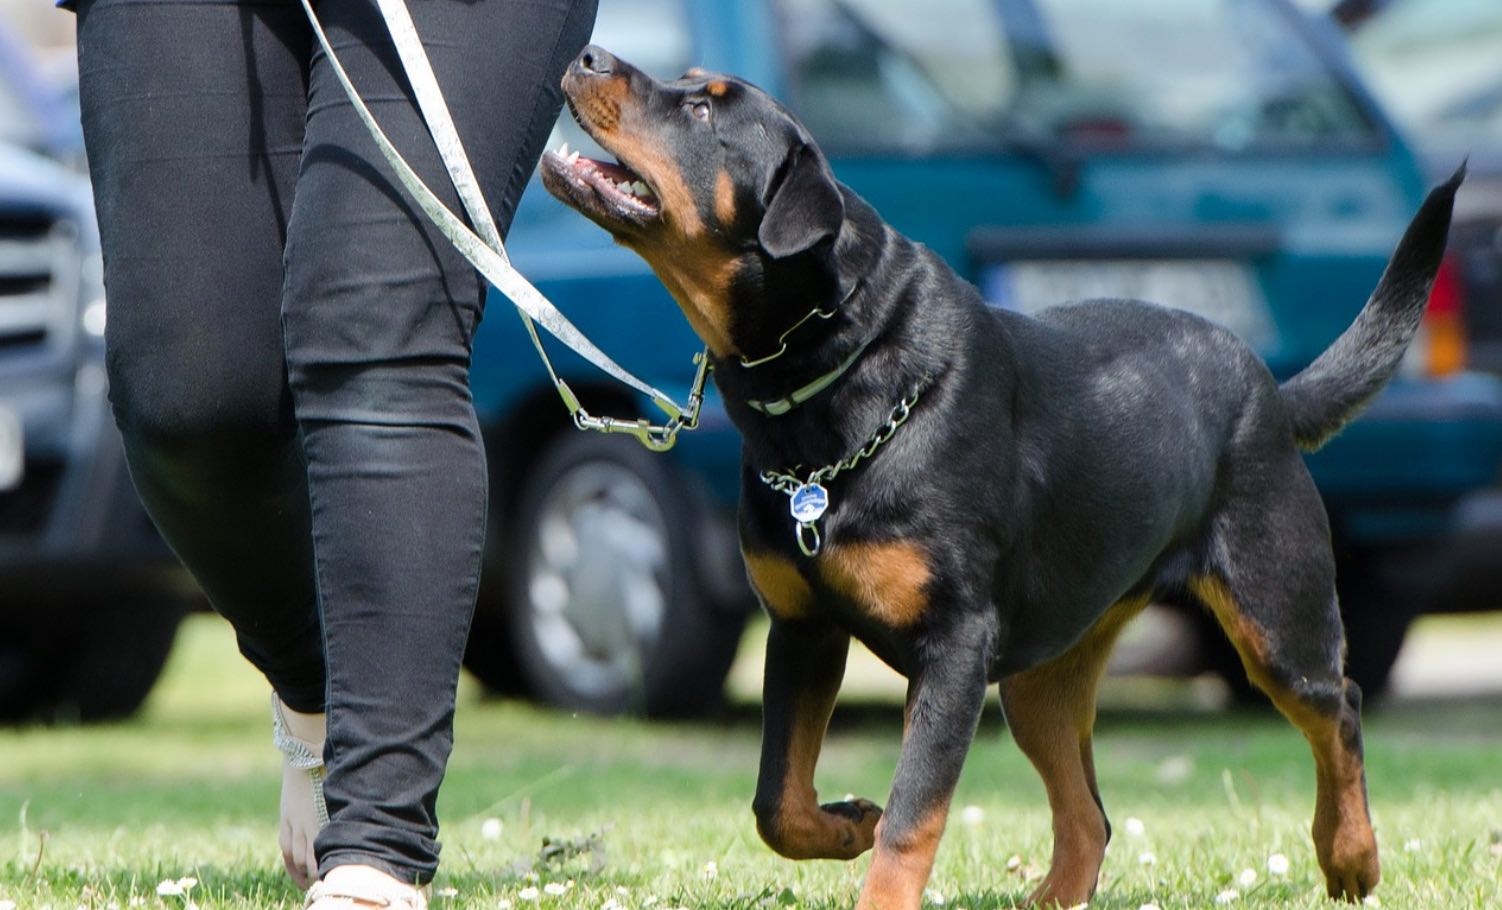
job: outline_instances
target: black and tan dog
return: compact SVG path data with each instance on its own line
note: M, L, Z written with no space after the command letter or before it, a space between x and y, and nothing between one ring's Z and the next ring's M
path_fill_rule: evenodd
M619 163L547 153L542 168L547 187L649 261L711 351L716 381L744 440L740 539L750 578L772 619L766 662L763 754L754 805L759 833L775 851L792 858L852 858L875 847L860 908L917 909L989 683L998 682L1010 731L1043 778L1053 814L1053 866L1030 900L1072 907L1093 894L1110 831L1097 788L1091 741L1097 683L1118 631L1151 598L1196 598L1216 616L1242 656L1248 675L1306 736L1314 752L1318 791L1312 834L1330 895L1358 900L1376 885L1380 869L1365 794L1358 688L1342 676L1343 647L1327 518L1298 450L1320 446L1384 386L1416 330L1445 241L1457 177L1429 197L1357 322L1307 370L1280 386L1253 352L1226 331L1191 315L1124 300L1058 308L1033 319L993 309L933 253L899 235L835 178L808 132L780 104L745 82L696 70L661 83L594 46L565 75L564 90L579 122ZM884 812L866 800L819 805L812 777L853 634L910 680L900 761Z

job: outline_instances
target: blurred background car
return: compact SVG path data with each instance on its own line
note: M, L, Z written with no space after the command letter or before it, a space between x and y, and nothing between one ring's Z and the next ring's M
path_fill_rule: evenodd
M43 78L30 51L7 31L0 31L0 721L45 718L107 719L131 713L149 691L162 666L191 593L136 499L109 411L103 362L105 306L100 255L89 184L79 170L82 159L76 102L57 81Z
M1463 158L1469 158L1468 180L1458 198L1442 294L1457 298L1454 332L1464 337L1464 355L1470 369L1502 374L1502 4L1485 0L1340 0L1328 14L1349 35L1352 58L1372 90L1396 120L1417 151L1432 180ZM1502 491L1494 488L1466 498L1456 517L1463 530L1447 557L1445 580L1435 592L1433 609L1446 611L1495 610L1498 575L1494 554L1502 551Z
M1030 312L1071 299L1130 295L1197 312L1237 331L1285 378L1320 353L1360 309L1431 177L1357 72L1338 29L1282 0L1163 0L1149 5L1100 0L744 0L709 5L676 0L612 0L602 3L595 40L657 76L671 78L694 64L741 74L787 101L820 140L839 176L899 229L940 253L996 305ZM629 440L578 434L503 298L495 296L477 336L471 379L492 465L488 560L465 664L490 688L571 708L683 716L713 710L754 602L745 583L734 532L740 441L713 393L700 422L669 455L652 455ZM1493 488L1502 456L1502 379L1467 367L1466 298L1445 279L1401 378L1347 431L1309 461L1332 517L1350 647L1350 674L1372 692L1381 689L1413 616L1438 604L1464 533L1466 505ZM700 346L664 289L641 260L534 186L522 200L509 245L515 264L590 336L630 369L682 401ZM1135 667L1160 672L1214 671L1245 693L1245 676L1219 632L1197 612L1164 606L1156 618L1173 629ZM560 351L557 366L593 414L654 417L652 406ZM603 157L565 114L552 140ZM0 403L13 386L0 343ZM43 574L46 591L81 572ZM0 605L22 589L0 582ZM158 626L176 624L167 597Z

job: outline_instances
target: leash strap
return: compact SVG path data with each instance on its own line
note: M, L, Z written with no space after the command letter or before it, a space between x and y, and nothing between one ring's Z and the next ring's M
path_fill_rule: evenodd
M402 0L377 0L418 102L418 106L466 210L480 234L469 228L428 188L388 138L356 90L327 37L310 0L300 0L317 39L356 112L404 187L438 228L470 263L514 304L552 381L579 428L633 435L647 447L661 452L673 446L678 430L695 427L708 367L707 353L695 357L698 367L686 409L679 406L666 394L633 376L596 346L511 265L493 219L478 186L410 14ZM534 321L572 350L609 375L651 399L670 418L665 426L654 426L645 420L623 420L589 415L552 365L537 333Z

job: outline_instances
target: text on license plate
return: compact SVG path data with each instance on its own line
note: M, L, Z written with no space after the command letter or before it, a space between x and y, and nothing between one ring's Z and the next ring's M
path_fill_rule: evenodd
M981 287L989 303L1030 315L1052 306L1097 298L1126 298L1137 299L1194 313L1228 328L1253 347L1262 348L1272 343L1274 330L1270 312L1247 265L1233 260L1057 260L1015 261L990 265L981 272Z

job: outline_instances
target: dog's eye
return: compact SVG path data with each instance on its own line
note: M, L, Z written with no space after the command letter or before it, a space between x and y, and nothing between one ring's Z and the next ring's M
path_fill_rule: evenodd
M701 122L708 122L710 119L710 105L705 101L700 100L688 102L687 106L693 117Z

